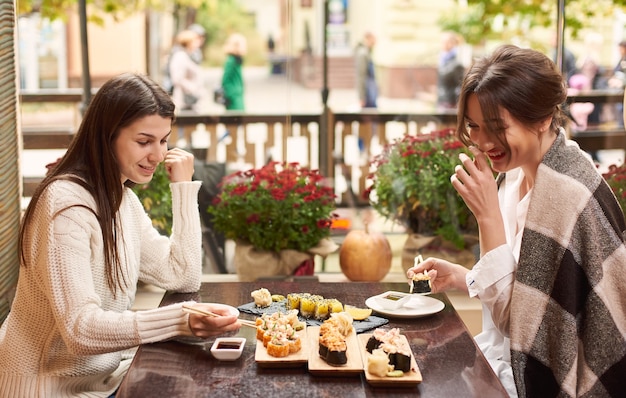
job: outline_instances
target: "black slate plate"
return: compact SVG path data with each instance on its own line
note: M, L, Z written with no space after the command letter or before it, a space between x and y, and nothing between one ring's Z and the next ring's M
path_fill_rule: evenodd
M270 306L261 308L256 306L254 302L241 305L237 307L239 311L250 314L260 316L263 314L267 313L271 314L277 312L287 313L288 311L286 304L287 300L283 300L281 301L273 302ZM353 321L353 326L355 329L356 333L361 333L378 327L387 324L390 320L373 315L371 315L363 321ZM313 319L309 319L299 316L300 321L306 322L307 326L320 326L323 321Z

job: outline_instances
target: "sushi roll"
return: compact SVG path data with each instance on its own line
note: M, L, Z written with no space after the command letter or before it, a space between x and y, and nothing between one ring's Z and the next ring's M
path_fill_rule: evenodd
M256 336L257 340L263 341L263 337L266 331L262 325L257 325L257 327Z
M266 330L263 335L262 338L263 346L267 348L270 341L273 339L274 335L272 331L270 330Z
M329 299L329 312L332 313L336 313L343 312L344 308L343 309L343 305L338 299L332 298L334 299Z
M284 357L288 356L290 352L290 348L289 343L285 338L278 336L274 336L269 342L267 346L267 351L268 355L275 357Z
M347 346L345 336L327 320L322 326L327 326L320 329L319 344L319 348L318 352L321 358L325 360L329 365L336 366L340 366L347 363Z
M425 272L422 274L417 274L413 276L412 280L411 293L431 293L431 285L430 276Z
M373 353L373 350L377 349L380 347L381 343L376 337L372 335L368 340L366 344L366 349L368 353Z
M291 337L288 339L289 347L289 353L295 353L300 351L302 347L301 337L297 336Z
M315 319L320 320L324 320L328 318L330 313L329 302L331 300L323 299L316 302L316 304L314 314Z
M325 339L320 338L320 346L319 351L320 357L326 361L329 365L336 366L345 365L347 362L347 347L346 342L342 340L340 341L331 336L325 336Z
M300 308L300 299L301 295L298 293L292 293L288 294L287 299L286 306L288 310L299 310Z
M334 366L339 366L347 364L347 353L346 355L347 350L345 347L341 348L334 349L329 349L327 354L325 360L328 364Z
M320 342L318 352L319 356L325 360L328 354L328 347Z
M308 318L313 317L315 313L316 303L314 296L308 295L300 297L300 313L303 317Z
M393 370L407 372L411 370L411 349L400 337L399 330L397 327L389 330L376 329L373 334L368 340L366 344L366 349L368 353L372 354L377 351L383 351L388 357L388 363Z
M388 354L389 358L389 364L393 366L395 370L400 370L404 372L408 372L411 367L411 356L404 354L400 352Z

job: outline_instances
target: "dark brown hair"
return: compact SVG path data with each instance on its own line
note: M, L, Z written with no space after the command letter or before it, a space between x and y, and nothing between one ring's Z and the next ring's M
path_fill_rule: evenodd
M115 285L124 291L124 284L119 255L116 249L118 240L123 238L117 235L118 227L117 212L121 203L123 192L121 181L121 173L113 149L113 145L121 129L146 116L157 115L175 120L175 106L168 94L157 84L149 78L140 74L126 73L110 79L97 91L84 115L78 130L63 158L47 175L35 191L25 212L20 230L19 243L22 265L27 266L31 256L26 255L24 245L32 217L42 194L51 183L58 180L71 181L81 186L91 194L96 204L96 209L87 209L94 213L99 223L103 238L105 266L109 288L115 293Z
M526 125L535 126L552 117L550 131L556 133L559 127L564 125L566 118L561 106L566 101L567 95L566 83L556 66L547 56L535 50L521 48L511 45L502 45L490 55L477 60L471 67L464 78L458 104L457 136L467 145L472 145L465 122L467 99L471 94L475 94L479 101L488 133L492 134L508 149L508 145L505 138L505 127L500 112L505 108L513 118Z

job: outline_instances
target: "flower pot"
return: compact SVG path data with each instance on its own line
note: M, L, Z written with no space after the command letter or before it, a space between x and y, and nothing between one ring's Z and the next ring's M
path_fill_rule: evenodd
M424 259L431 257L435 257L455 263L460 264L469 269L471 269L478 259L475 250L478 240L477 236L469 235L465 236L465 248L460 249L450 242L439 236L430 236L413 233L408 235L402 250L402 267L405 272L414 265L414 260L416 256L421 254Z
M258 279L277 276L300 275L313 275L314 271L314 256L310 253L306 253L293 250L285 250L278 252L257 249L248 243L237 241L234 253L234 265L240 281L254 281Z
M315 260L313 256L310 257L310 258L304 261L297 267L293 273L294 276L305 276L312 275L314 274L315 264Z

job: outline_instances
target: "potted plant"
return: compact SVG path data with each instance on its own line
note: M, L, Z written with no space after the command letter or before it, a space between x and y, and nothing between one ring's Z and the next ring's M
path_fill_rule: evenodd
M476 243L477 227L475 219L463 200L450 183L450 177L454 171L454 167L460 163L458 156L462 153L470 154L463 144L457 139L452 128L417 135L407 134L386 146L370 163L373 171L366 179L371 183L364 194L369 200L372 206L379 214L404 226L409 233L403 256L403 268L408 269L412 264L416 254L428 255L424 251L435 250L438 257L449 257L453 252L457 258L462 253L461 259L455 258L450 260L472 267L475 257L469 249Z
M240 280L252 280L268 276L313 273L313 255L325 256L336 250L337 246L329 239L331 223L336 216L333 212L335 208L335 195L332 186L326 185L324 177L316 170L312 170L302 167L297 163L272 162L260 168L236 172L223 178L220 187L221 191L207 211L213 216L214 228L236 243L234 261Z
M603 176L611 188L617 199L620 205L622 212L626 214L626 163L624 163L620 166L614 165L609 166L609 168L607 172L603 174Z
M150 182L146 184L135 184L132 188L139 198L145 209L150 215L154 227L162 234L170 236L172 228L172 198L169 186L170 182L163 163L160 163L157 167Z

